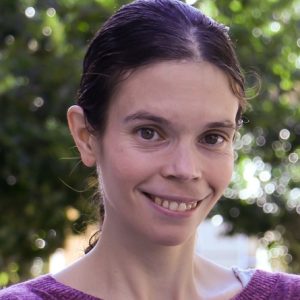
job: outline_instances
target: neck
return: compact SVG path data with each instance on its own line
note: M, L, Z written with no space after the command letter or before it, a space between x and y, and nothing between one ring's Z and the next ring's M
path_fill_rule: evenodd
M192 236L182 244L174 246L159 245L141 237L142 236L130 235L121 227L116 230L112 230L110 225L104 227L100 241L90 255L91 261L93 261L94 269L101 273L94 277L102 278L103 287L113 286L113 290L117 293L116 287L114 283L118 281L118 290L122 291L123 299L124 299L124 293L128 295L128 299L193 299L193 294L196 294L196 287L194 287L194 243L195 237ZM113 299L122 298L117 295ZM95 268L96 263L99 267Z
M54 276L58 281L91 295L103 299L117 299L166 300L193 299L220 300L231 299L241 290L241 286L231 270L220 267L204 259L194 255L194 236L176 246L167 246L152 242L141 236L134 235L129 231L119 226L118 231L109 226L103 229L100 241L92 251L64 270Z

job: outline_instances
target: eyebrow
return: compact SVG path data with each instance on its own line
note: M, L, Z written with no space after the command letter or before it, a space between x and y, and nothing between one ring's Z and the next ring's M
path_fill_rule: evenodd
M137 112L129 115L125 117L123 122L126 123L133 121L145 120L152 121L159 124L166 126L170 126L171 122L168 120L164 118L150 113L145 111L139 111ZM236 124L229 120L223 120L225 121L211 122L205 125L205 128L209 129L218 128L227 128L236 130L237 128Z
M213 122L209 123L204 127L210 128L208 129L217 128L227 128L236 130L237 129L237 125L231 121L229 120L223 120L225 121L217 122Z
M154 115L148 112L143 111L139 111L137 112L129 115L124 119L124 123L127 123L132 121L145 120L152 121L159 124L167 126L171 126L171 122L164 118L159 116Z

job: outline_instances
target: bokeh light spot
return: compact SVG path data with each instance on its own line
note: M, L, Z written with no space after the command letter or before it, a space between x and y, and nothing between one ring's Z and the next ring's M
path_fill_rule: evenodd
M34 8L32 7L28 7L25 9L25 13L26 17L31 18L33 18L34 17L36 12Z

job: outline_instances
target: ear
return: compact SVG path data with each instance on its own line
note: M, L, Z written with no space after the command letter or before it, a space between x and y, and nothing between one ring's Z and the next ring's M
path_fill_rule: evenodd
M76 145L80 153L82 162L88 167L94 166L96 161L96 150L94 146L93 148L94 142L94 136L90 132L87 127L83 110L80 106L74 105L69 108L67 113L68 125Z

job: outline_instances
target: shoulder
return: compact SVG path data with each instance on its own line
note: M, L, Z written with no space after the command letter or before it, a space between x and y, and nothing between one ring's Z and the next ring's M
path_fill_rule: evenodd
M53 277L50 275L44 275L32 280L31 280L11 286L0 291L0 300L58 300L69 299L76 300L102 300L89 295L84 293L69 286L67 286L59 282Z
M30 296L32 299L32 295L27 289L24 285L20 285L18 284L14 286L13 286L0 290L0 299L12 300L26 299L30 299ZM34 297L33 299L35 299Z
M289 299L293 300L295 299L299 299L300 295L300 275L296 275L283 273L278 273L278 279L276 287L274 291L274 296L277 295L285 296L286 298L284 299Z
M7 288L0 290L0 300L25 300L29 299L34 300L40 300L45 298L42 298L41 294L43 290L43 286L46 286L50 276L45 275L35 279L26 281L18 284L13 285Z
M279 300L283 299L288 300L294 300L299 299L300 291L300 276L284 273L273 273L260 270L256 270L247 286L244 289L241 294L236 297L237 300L244 299L259 299L266 299Z

